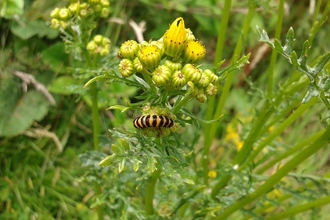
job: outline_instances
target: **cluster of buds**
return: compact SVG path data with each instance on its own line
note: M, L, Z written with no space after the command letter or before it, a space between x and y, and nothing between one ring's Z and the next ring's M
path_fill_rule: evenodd
M93 55L97 55L104 56L108 55L110 51L110 47L111 43L110 39L102 36L103 35L96 35L93 39L93 40L88 43L87 46L87 50Z
M65 29L69 26L71 18L78 19L84 18L92 14L104 18L108 17L110 13L110 4L109 0L87 0L89 1L83 3L79 1L73 1L68 7L60 8L55 8L51 13L51 27L55 29L59 29L60 28Z
M171 25L162 38L156 41L143 42L140 44L133 40L126 41L121 46L118 53L118 57L122 59L119 65L119 70L123 77L128 77L140 72L147 72L151 77L153 82L158 88L162 88L170 90L186 90L190 88L195 98L201 102L206 102L206 96L216 95L217 91L215 84L218 80L218 76L214 74L211 70L203 70L199 68L198 64L205 57L206 51L201 42L197 40L190 29L186 29L183 18L178 17Z

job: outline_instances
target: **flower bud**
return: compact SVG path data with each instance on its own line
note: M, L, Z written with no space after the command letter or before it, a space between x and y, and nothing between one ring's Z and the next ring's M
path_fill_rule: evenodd
M65 8L61 8L58 15L61 20L65 20L64 21L69 19L71 15L70 14L70 13L69 9Z
M198 83L202 76L202 74L200 70L196 67L193 65L189 63L185 65L184 66L182 70L182 73L186 76L188 80L193 82L194 83Z
M219 78L218 76L214 74L214 72L208 69L205 69L203 73L210 79L211 83L213 83L217 82Z
M210 83L205 90L206 95L211 96L216 95L218 90L217 91L217 87L211 83Z
M204 103L206 102L207 98L207 97L204 93L200 93L199 95L198 93L196 97L195 97L199 102Z
M100 17L105 18L107 18L109 16L110 12L111 11L107 8L102 8L100 13Z
M174 62L169 60L166 60L164 64L165 65L171 69L173 71L181 70L182 66L182 64L178 62Z
M153 45L142 45L139 51L138 52L138 57L143 66L147 69L152 70L159 65L161 58L161 52L159 48L157 46Z
M132 61L128 59L123 59L119 64L119 70L123 77L128 77L134 74L135 72Z
M137 57L133 60L133 64L134 68L137 72L141 72L143 70L143 66L139 59Z
M162 57L164 54L164 47L162 42L160 41L152 41L148 44L153 45L157 46L160 50L161 54Z
M68 7L68 8L71 13L71 14L75 14L79 12L80 8L80 4L78 3L71 3Z
M93 40L96 44L101 45L103 38L103 36L101 35L98 35L94 36Z
M137 55L138 52L140 48L139 49L139 45L136 41L132 40L130 40L125 42L121 45L121 46L119 50L120 53L123 58L129 59L133 60Z
M87 47L86 47L89 52L93 54L95 54L97 50L98 45L94 42L96 41L90 41L87 45Z
M58 29L60 28L60 23L58 19L53 18L51 21L51 26L52 28L57 30Z
M184 47L182 58L185 63L196 63L202 60L205 56L206 52L205 48L199 41L195 40L196 41L191 41L187 42L185 49Z
M208 86L210 83L210 79L204 74L202 74L202 76L198 82L197 85L204 88Z
M59 18L59 14L60 10L59 8L56 8L52 10L51 15L50 13L51 18Z
M183 18L179 17L171 24L169 29L166 32L163 38L163 42L164 46L165 54L172 57L176 57L180 56L181 52L185 48L185 44L187 39L186 31Z
M172 73L169 67L168 67L164 65L160 65L162 66L158 66L152 74L152 80L154 81L155 85L159 87L162 86L167 85L169 82L171 77L171 73Z
M107 0L100 0L100 4L104 7L110 7L110 2Z
M174 88L179 89L186 85L187 84L187 80L183 73L180 71L175 71L172 75L172 84Z

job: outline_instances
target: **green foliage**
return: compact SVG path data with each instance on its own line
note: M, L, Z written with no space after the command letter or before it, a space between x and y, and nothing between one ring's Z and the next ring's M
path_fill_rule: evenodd
M0 54L0 166L0 219L54 219L261 219L327 219L330 192L328 166L329 122L329 45L325 38L329 32L329 1L317 1L312 13L304 4L293 4L280 0L276 6L269 1L153 1L145 0L136 2L96 0L55 2L37 1L2 1L0 29L4 31ZM133 120L142 115L162 115L175 122L173 127L151 126L145 122L138 128L133 128ZM185 48L171 43L189 44L184 39L192 36L198 40ZM182 26L183 22L191 31L188 37ZM164 44L164 36L172 39ZM142 34L145 42L130 39L141 39ZM198 51L198 55L188 53Z

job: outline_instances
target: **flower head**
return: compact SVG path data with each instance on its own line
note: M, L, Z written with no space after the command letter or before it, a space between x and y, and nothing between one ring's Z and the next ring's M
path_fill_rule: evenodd
M186 39L187 41L187 36L183 18L179 17L171 24L169 29L166 32L163 38L164 50L167 55L172 57L176 57L180 56L182 51L185 47Z
M183 61L186 63L196 63L200 61L205 57L206 51L204 46L200 42L196 40L192 40L187 43L186 46L183 51Z
M150 45L146 44L148 45L141 45L141 47L139 51L138 52L138 57L143 66L147 69L152 70L159 65L161 58L161 51L158 46L152 45Z

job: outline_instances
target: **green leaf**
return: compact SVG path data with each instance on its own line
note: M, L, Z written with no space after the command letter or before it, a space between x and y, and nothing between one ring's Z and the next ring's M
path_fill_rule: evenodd
M42 61L46 64L49 65L54 72L63 72L66 70L62 67L67 66L67 64L69 59L68 54L65 53L64 43L58 43L51 46L46 49L45 48L41 54Z
M275 39L274 42L274 46L277 51L282 54L284 53L282 46L279 40L277 39Z
M83 84L78 84L80 81L69 76L63 76L55 79L52 84L48 87L49 91L58 94L68 95L71 94L80 94L87 91L83 88Z
M1 105L0 110L0 136L13 136L23 132L31 126L34 121L38 121L42 119L46 115L48 111L49 102L44 95L36 91L29 91L20 96L18 91L13 91L13 94L11 88L7 87L1 87L0 94Z
M100 161L104 160L104 159L107 155L103 153L100 151L89 151L85 153L79 155L79 158L82 163L83 168L84 167L91 166L97 168L101 168L99 167Z
M146 170L147 170L151 173L152 173L157 169L156 166L157 161L155 157L150 155L148 155L148 162L146 166Z
M54 34L52 29L48 27L44 21L42 20L24 20L19 23L16 23L14 22L11 27L11 30L15 35L24 40L26 40L36 35L38 35L39 38L41 38L45 36L50 35L50 36Z
M113 155L110 155L105 158L100 162L99 163L98 165L102 167L111 166L109 165L113 164L116 158L116 154L111 154Z
M267 33L265 30L261 30L258 26L256 26L257 32L260 38L259 40L262 42L264 42L268 44L272 47L274 48L274 44L271 42Z
M291 26L287 33L286 38L286 42L283 48L284 53L289 54L291 54L293 50L292 47L293 49L294 40L295 42L294 35L294 31L292 27Z
M24 4L24 0L2 0L0 3L1 7L0 12L0 17L5 17L6 19L10 19L14 17L16 15L21 15L23 14Z

